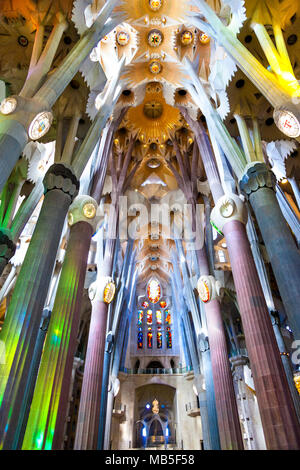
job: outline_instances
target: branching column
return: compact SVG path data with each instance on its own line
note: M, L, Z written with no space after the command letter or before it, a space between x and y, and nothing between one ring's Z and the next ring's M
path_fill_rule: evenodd
M253 209L262 235L280 292L295 339L300 339L300 318L299 314L300 296L300 256L296 244L281 212L275 193L276 181L275 175L270 171L264 163L255 162L248 166L244 175L240 182L241 189L248 199Z

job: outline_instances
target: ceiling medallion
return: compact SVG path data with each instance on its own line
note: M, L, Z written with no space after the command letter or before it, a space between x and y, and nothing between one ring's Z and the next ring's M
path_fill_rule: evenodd
M185 31L183 31L181 35L181 42L183 46L187 46L191 44L193 42L194 36L192 32L187 30Z
M121 46L125 46L129 43L130 37L128 33L124 31L120 31L117 35L117 43Z
M280 131L286 135L291 138L295 138L299 137L300 133L300 123L295 115L290 111L283 109L278 108L274 110L274 119L276 124Z
M163 36L161 32L158 30L154 29L150 31L148 35L148 42L151 47L159 47L161 44L163 40Z
M145 116L151 119L157 119L161 117L163 113L163 106L161 102L157 101L151 101L144 104L144 112Z
M149 0L149 6L152 11L157 11L161 8L162 4L162 0Z
M205 33L201 33L199 36L199 40L201 44L205 45L209 43L210 41L210 37Z
M160 62L153 60L155 61L150 62L149 67L150 72L153 74L159 74L161 72L162 68Z
M147 164L148 167L152 169L156 169L156 168L160 167L161 164L159 160L155 159L151 159Z

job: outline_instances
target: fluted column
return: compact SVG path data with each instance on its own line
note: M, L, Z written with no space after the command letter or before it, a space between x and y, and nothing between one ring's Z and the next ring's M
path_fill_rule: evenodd
M246 345L249 356L266 443L268 449L300 449L300 431L296 414L272 326L269 314L257 272L246 232L247 212L239 196L232 194L221 197L212 212L211 218L214 223L224 234L226 239L243 327L245 335Z
M220 303L217 292L216 282L213 276L201 276L198 283L198 289L201 300L205 303L205 307L208 335L210 347L215 396L221 446L222 450L234 450L243 449L243 443L232 376L229 360L224 326L221 311ZM206 297L209 291L209 298Z
M6 351L6 363L0 366L0 398L1 402L0 417L0 437L1 447L6 449L15 448L19 433L22 427L23 418L29 391L27 386L30 382L32 359L43 310L65 218L68 208L78 191L79 183L70 169L61 164L54 164L48 171L44 179L45 196L42 208L25 259L18 277L11 302L9 306L3 328L0 334L0 340L5 341Z
M240 182L241 189L248 199L254 211L266 248L277 283L278 287L295 339L300 339L300 317L299 313L300 297L300 255L291 233L286 223L279 206L275 192L276 180L275 176L267 167L264 163L255 162L247 166L246 171Z
M68 219L71 227L67 248L58 287L46 341L37 379L23 446L23 449L60 449L63 441L63 434L67 410L72 369L73 362L77 344L77 337L80 319L80 313L87 261L91 238L95 227L97 206L96 201L88 196L78 196L70 208Z

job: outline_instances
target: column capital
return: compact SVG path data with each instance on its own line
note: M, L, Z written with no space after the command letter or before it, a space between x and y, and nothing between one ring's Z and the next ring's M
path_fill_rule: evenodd
M68 216L68 223L70 228L79 222L85 222L92 226L93 231L95 231L100 218L97 215L98 205L96 201L92 197L85 195L78 195L74 200L72 204L69 209Z
M89 290L89 297L92 302L95 301L104 302L108 304L113 301L115 295L116 287L112 277L108 276L99 276L95 282L90 285Z
M10 232L8 229L2 228L0 230L0 257L5 259L7 262L11 259L14 254L16 250L16 246L14 242L12 241Z
M221 299L221 291L222 287L221 283L214 278L214 276L206 275L204 275L199 278L197 285L197 288L199 295L200 298L203 303L208 303L213 300L216 300L220 301Z
M216 204L211 213L211 222L219 231L223 232L223 228L226 223L233 221L238 221L246 225L248 218L248 214L247 209L244 203L240 197L235 194L231 193L223 196L218 200Z
M45 190L45 194L50 191L56 189L60 190L69 195L72 202L78 194L79 186L79 182L72 168L68 165L64 163L54 163L48 170L44 178L43 182Z
M259 162L252 162L246 166L244 174L239 183L242 192L248 199L252 193L262 188L267 188L275 190L276 184L276 177L273 172L269 169L265 163Z

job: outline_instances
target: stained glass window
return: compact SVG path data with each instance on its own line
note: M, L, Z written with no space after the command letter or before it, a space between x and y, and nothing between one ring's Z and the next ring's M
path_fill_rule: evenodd
M158 328L157 335L157 349L161 349L162 347L162 335L161 328Z
M146 301L145 300L142 304L143 309L144 308L148 308L149 307L149 303Z
M139 328L138 331L138 340L137 338L138 345L138 349L143 349L143 335L142 328Z
M166 301L161 301L160 303L160 307L163 309L167 307L167 305Z
M162 323L162 312L159 310L157 310L156 313L156 319L157 325L161 325Z
M147 345L148 349L152 349L153 338L152 329L150 328L148 328L147 341Z
M143 321L143 317L144 313L143 310L139 310L138 313L138 325L142 325Z
M166 310L165 313L165 321L167 325L171 325L171 315L170 310Z
M152 310L148 310L147 313L147 325L152 325Z
M172 349L172 335L170 327L168 326L166 330L166 339L167 347L168 349Z
M161 288L159 283L156 279L152 279L149 283L147 287L147 294L150 301L150 302L155 304L156 303L160 300L161 294Z

